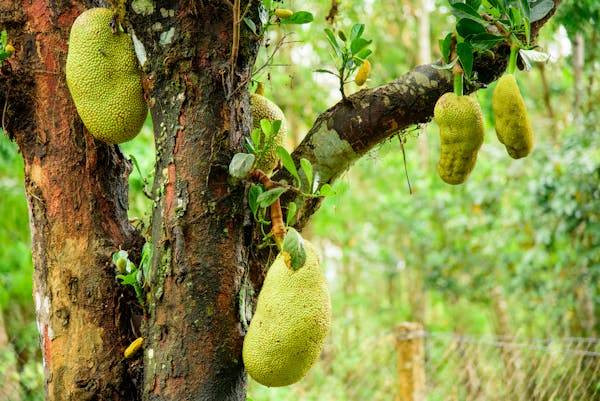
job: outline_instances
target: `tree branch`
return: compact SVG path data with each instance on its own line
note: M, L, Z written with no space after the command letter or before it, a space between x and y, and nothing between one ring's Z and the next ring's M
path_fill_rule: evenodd
M378 88L363 90L340 102L319 116L301 144L296 148L292 156L297 165L301 158L309 159L321 179L320 185L330 184L360 158L375 146L412 125L431 121L435 104L442 95L453 90L452 77L450 71L437 69L432 65L423 65L415 68L396 80ZM481 55L475 60L474 69L477 74L478 85L465 87L467 94L486 86L500 77L506 69L510 48L505 43L497 48L494 55ZM284 205L294 200L299 206L297 227L301 229L320 205L320 198L308 199L288 192L282 201ZM554 0L554 9L543 19L532 24L532 36L535 37L543 24L553 15L561 0ZM273 180L292 180L285 170L279 170Z

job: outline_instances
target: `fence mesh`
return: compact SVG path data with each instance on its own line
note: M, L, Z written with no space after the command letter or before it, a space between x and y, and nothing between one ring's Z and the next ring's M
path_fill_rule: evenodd
M526 339L494 337L479 337L456 334L438 333L427 333L425 337L426 356L427 400L470 401L589 401L600 400L600 340L590 338Z
M400 338L395 331L368 338L353 347L345 348L349 353L326 349L321 361L304 380L282 393L270 391L279 400L339 400L364 401L392 400L397 396L400 385L397 366L398 352L404 341L422 340L425 351L422 361L426 379L425 400L431 401L600 401L600 339L592 338L530 339L466 335L454 333L416 332ZM0 399L11 399L10 394L24 394L27 388L8 388L23 386L23 378L14 377L15 371L3 369L0 356ZM339 358L350 358L344 364L349 369L339 368ZM35 373L41 375L41 369ZM5 363L4 367L12 365Z

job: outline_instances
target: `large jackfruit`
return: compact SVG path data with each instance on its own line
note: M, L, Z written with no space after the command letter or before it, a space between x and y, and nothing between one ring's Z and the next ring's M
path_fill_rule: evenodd
M112 12L105 8L92 8L82 13L75 21L71 29L66 66L66 80L78 113L89 132L97 139L113 144L125 142L137 135L143 124L147 114L147 106L144 100L141 77L131 38L124 32L113 33L111 28Z
M492 104L495 121L495 126L498 139L505 145L508 153L512 158L517 159L525 157L531 153L534 145L534 135L532 125L527 112L526 107L515 78L513 74L506 74L500 78L493 93Z
M481 110L477 100L469 96L458 96L453 93L446 93L437 102L434 111L434 120L440 126L441 153L437 168L439 175L446 183L454 185L463 183L475 166L478 152L483 142L484 135L483 118Z
M272 121L281 120L282 122L280 130L264 154L258 155L255 167L269 174L276 167L278 159L275 149L283 144L283 139L287 133L287 126L285 117L282 111L274 102L259 94L253 93L250 97L251 108L253 121L253 128L260 128L260 120L265 119ZM261 142L265 139L261 134ZM264 145L260 143L260 148Z
M247 373L262 385L274 387L290 385L300 380L316 362L320 354L331 324L331 312L330 299L324 275L320 268L318 256L312 244L305 241L306 261L299 269L293 270L286 265L283 255L280 253L269 270L258 298L256 310L243 343L243 359Z

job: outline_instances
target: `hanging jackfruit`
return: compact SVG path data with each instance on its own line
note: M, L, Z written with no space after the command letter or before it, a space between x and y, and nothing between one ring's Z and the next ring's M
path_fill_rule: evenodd
M492 104L495 121L495 126L498 139L505 145L508 153L512 158L517 159L525 157L531 153L534 145L534 135L532 125L527 112L526 107L515 78L513 74L506 74L500 78L493 93Z
M66 64L66 80L78 113L87 129L95 138L108 143L116 144L128 141L139 133L147 114L147 107L143 95L140 72L130 36L123 32L113 33L111 27L113 12L106 8L92 8L82 13L75 21L71 29L69 40L69 47Z
M463 183L475 166L478 152L483 142L484 133L482 112L476 99L469 96L458 96L453 93L446 93L437 102L434 111L434 118L440 129L441 154L437 167L439 175L446 183L454 185Z
M320 268L318 256L313 245L304 240L306 259L303 266L294 271L286 265L284 254L280 253L268 271L257 302L256 310L243 343L243 359L246 369L250 376L263 385L273 387L285 386L299 381L316 362L320 354L331 323L331 312L330 299L324 275Z
M260 120L265 119L272 121L278 120L282 121L281 128L269 145L264 153L257 156L255 167L268 174L276 167L278 159L275 149L283 144L283 139L287 133L286 119L281 109L273 102L262 95L254 93L250 97L251 108L253 121L253 128L260 128ZM263 132L261 135L261 143L259 147L263 147L265 138Z

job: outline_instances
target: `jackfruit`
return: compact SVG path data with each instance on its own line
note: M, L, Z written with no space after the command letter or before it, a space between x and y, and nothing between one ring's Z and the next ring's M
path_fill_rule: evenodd
M274 12L277 17L283 19L291 17L294 13L292 10L288 9L281 9L279 8L274 10L276 11Z
M286 265L284 254L280 253L269 269L257 302L256 311L248 329L243 346L243 359L247 372L258 382L266 386L275 387L290 385L300 380L316 362L320 354L331 323L331 305L325 277L320 268L318 256L313 245L305 240L306 260L303 266L295 271Z
M276 167L278 159L276 152L277 146L283 145L283 139L287 133L287 126L285 117L281 109L273 102L262 95L254 93L250 97L251 108L253 121L253 128L260 128L260 120L265 119L271 121L282 120L281 128L263 154L257 155L255 167L268 174ZM261 134L261 143L259 147L264 147L264 134Z
M123 32L113 33L111 28L112 12L106 8L92 8L82 13L75 21L71 29L69 40L69 46L66 64L66 81L78 113L87 129L96 139L113 144L125 142L136 136L142 127L147 114L147 106L144 100L140 71L130 36Z
M497 136L501 143L504 144L508 153L512 158L517 159L525 157L530 154L533 148L535 140L532 125L527 112L526 107L515 78L513 74L506 74L500 78L493 93L492 104Z
M371 67L369 60L364 60L364 61L359 68L357 73L355 77L355 83L359 86L360 86L364 85L370 75Z
M482 112L476 99L469 96L458 96L453 93L446 93L437 102L434 111L434 118L440 129L441 154L437 167L440 177L448 184L456 185L464 182L475 166L478 152L483 142L484 133Z

